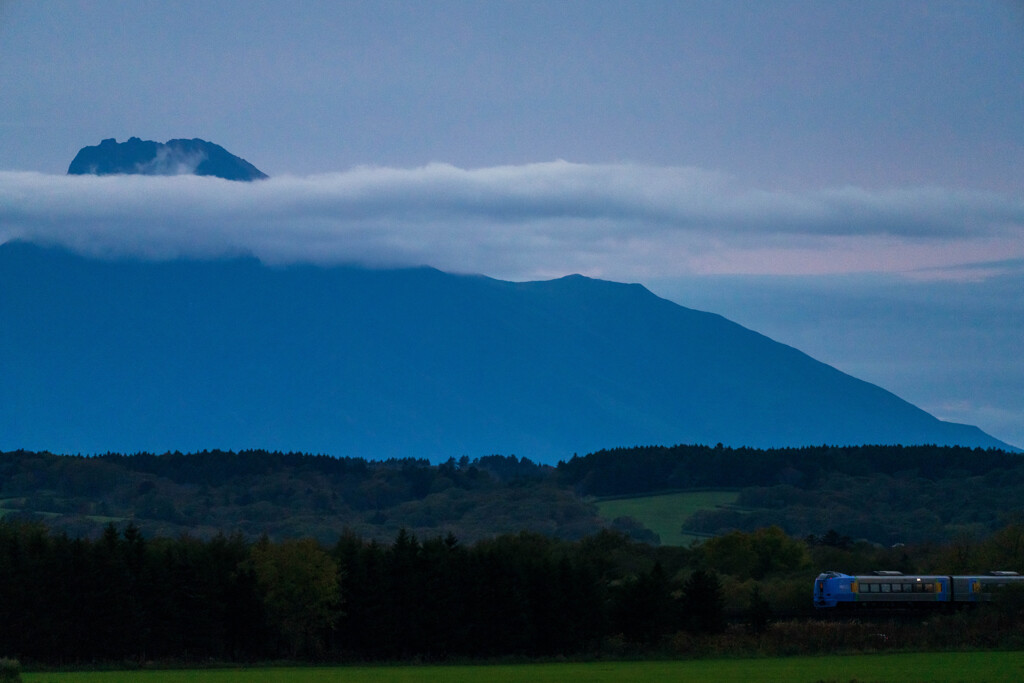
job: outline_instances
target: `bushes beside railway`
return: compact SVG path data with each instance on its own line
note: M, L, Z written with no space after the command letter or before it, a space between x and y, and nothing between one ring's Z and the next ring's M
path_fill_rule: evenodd
M934 651L1007 649L1018 650L1024 648L1024 620L1020 616L1008 619L1006 612L993 605L972 610L926 615L877 616L865 615L855 618L831 619L788 619L775 622L761 633L754 634L740 625L734 625L719 637L706 639L695 639L685 634L672 640L673 654L743 654L759 656L789 656L831 653L850 654L892 651Z
M22 679L20 675L21 669L20 664L16 659L0 658L0 683L20 683Z

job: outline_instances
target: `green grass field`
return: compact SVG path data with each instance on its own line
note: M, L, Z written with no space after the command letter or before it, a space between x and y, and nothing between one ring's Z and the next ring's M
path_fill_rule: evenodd
M624 516L633 517L660 536L662 544L676 546L688 544L699 537L681 533L681 526L686 519L697 511L735 503L739 492L733 491L712 490L706 491L683 492L627 498L606 499L598 502L599 514L604 518L610 520Z
M832 681L846 683L854 679L860 683L884 682L901 683L955 683L963 681L982 681L990 683L1016 683L1024 679L1024 652L998 652L994 653L923 653L751 659L713 659L666 662L614 662L460 666L313 667L52 673L27 673L22 676L25 683L434 683L500 683L518 681L537 683L648 683L654 681L766 683L771 682Z

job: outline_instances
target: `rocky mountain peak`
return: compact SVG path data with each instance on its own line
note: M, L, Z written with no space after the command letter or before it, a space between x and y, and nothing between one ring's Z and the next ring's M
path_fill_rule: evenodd
M124 174L160 175L189 175L212 176L229 180L246 181L264 179L269 177L247 161L232 154L219 145L200 139L173 139L163 143L132 137L120 144L113 138L102 140L99 145L83 147L71 163L68 170L69 175L101 175Z

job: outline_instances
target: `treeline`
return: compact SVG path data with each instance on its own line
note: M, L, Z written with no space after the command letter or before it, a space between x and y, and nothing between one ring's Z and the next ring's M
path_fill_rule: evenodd
M528 533L512 534L464 545L451 535L422 541L402 530L389 545L345 533L329 547L311 539L249 541L237 535L210 538L145 538L135 526L109 527L94 541L52 533L38 524L0 522L0 656L48 666L122 663L273 660L282 658L311 661L431 660L574 656L641 656L700 652L765 653L821 652L844 648L843 633L872 648L878 628L864 632L799 625L814 616L810 597L813 578L822 568L858 572L881 568L918 573L978 572L981 567L1021 568L1024 563L1024 526L1008 526L984 541L884 549L829 533L813 539L795 539L774 528L732 533L691 548L655 548L607 530L574 542ZM1019 604L967 621L956 615L915 626L922 635L902 632L921 647L1024 644Z
M311 539L249 542L239 537L147 539L132 524L120 531L109 525L99 540L73 539L33 524L0 522L0 655L50 665L159 660L263 660L281 658L363 660L470 657L535 656L597 652L611 635L646 645L680 628L711 632L723 629L725 603L718 575L696 569L681 584L674 573L689 565L689 550L659 551L607 531L574 543L527 533L505 535L466 547L452 536L423 541L403 531L388 546L347 534L328 548Z
M698 445L644 446L603 450L558 464L559 480L586 495L613 496L650 493L662 490L718 487L739 488L788 484L804 488L817 488L835 474L850 477L911 474L929 480L982 476L992 472L1017 471L1024 465L1021 455L1000 450L934 445L912 446L891 445L829 446L771 449L731 448L720 445L713 447Z

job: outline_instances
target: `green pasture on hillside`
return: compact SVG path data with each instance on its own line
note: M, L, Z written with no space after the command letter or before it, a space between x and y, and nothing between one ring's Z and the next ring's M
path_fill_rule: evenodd
M863 683L885 682L954 683L961 681L984 681L990 683L1016 683L1024 679L1024 652L974 652L970 653L921 653L751 659L710 659L664 662L602 662L507 665L251 668L184 670L26 673L22 676L25 683L499 683L518 681L537 683L647 683L651 681L764 683L833 681L844 683L853 680Z
M96 515L86 515L82 518L103 524L112 522L117 523L125 521L125 517L116 517ZM61 516L60 513L41 511L32 511L31 514L36 517L40 517L44 519L53 519ZM20 513L24 511L20 508L4 508L0 502L0 519L9 514Z
M6 514L17 511L13 505L16 503L21 501L23 499L4 498L0 498L0 519ZM12 505L13 507L8 507L8 505Z
M699 510L712 509L725 505L733 505L738 497L738 491L716 490L706 490L641 496L626 498L611 498L598 501L599 515L608 520L626 516L634 518L659 535L663 545L678 546L687 545L699 537L682 533L681 528L685 520Z
M8 514L23 512L22 509L15 507L13 508L3 507L3 501L0 501L0 518L1 518ZM59 513L33 511L32 514L45 518L52 518L60 516Z

